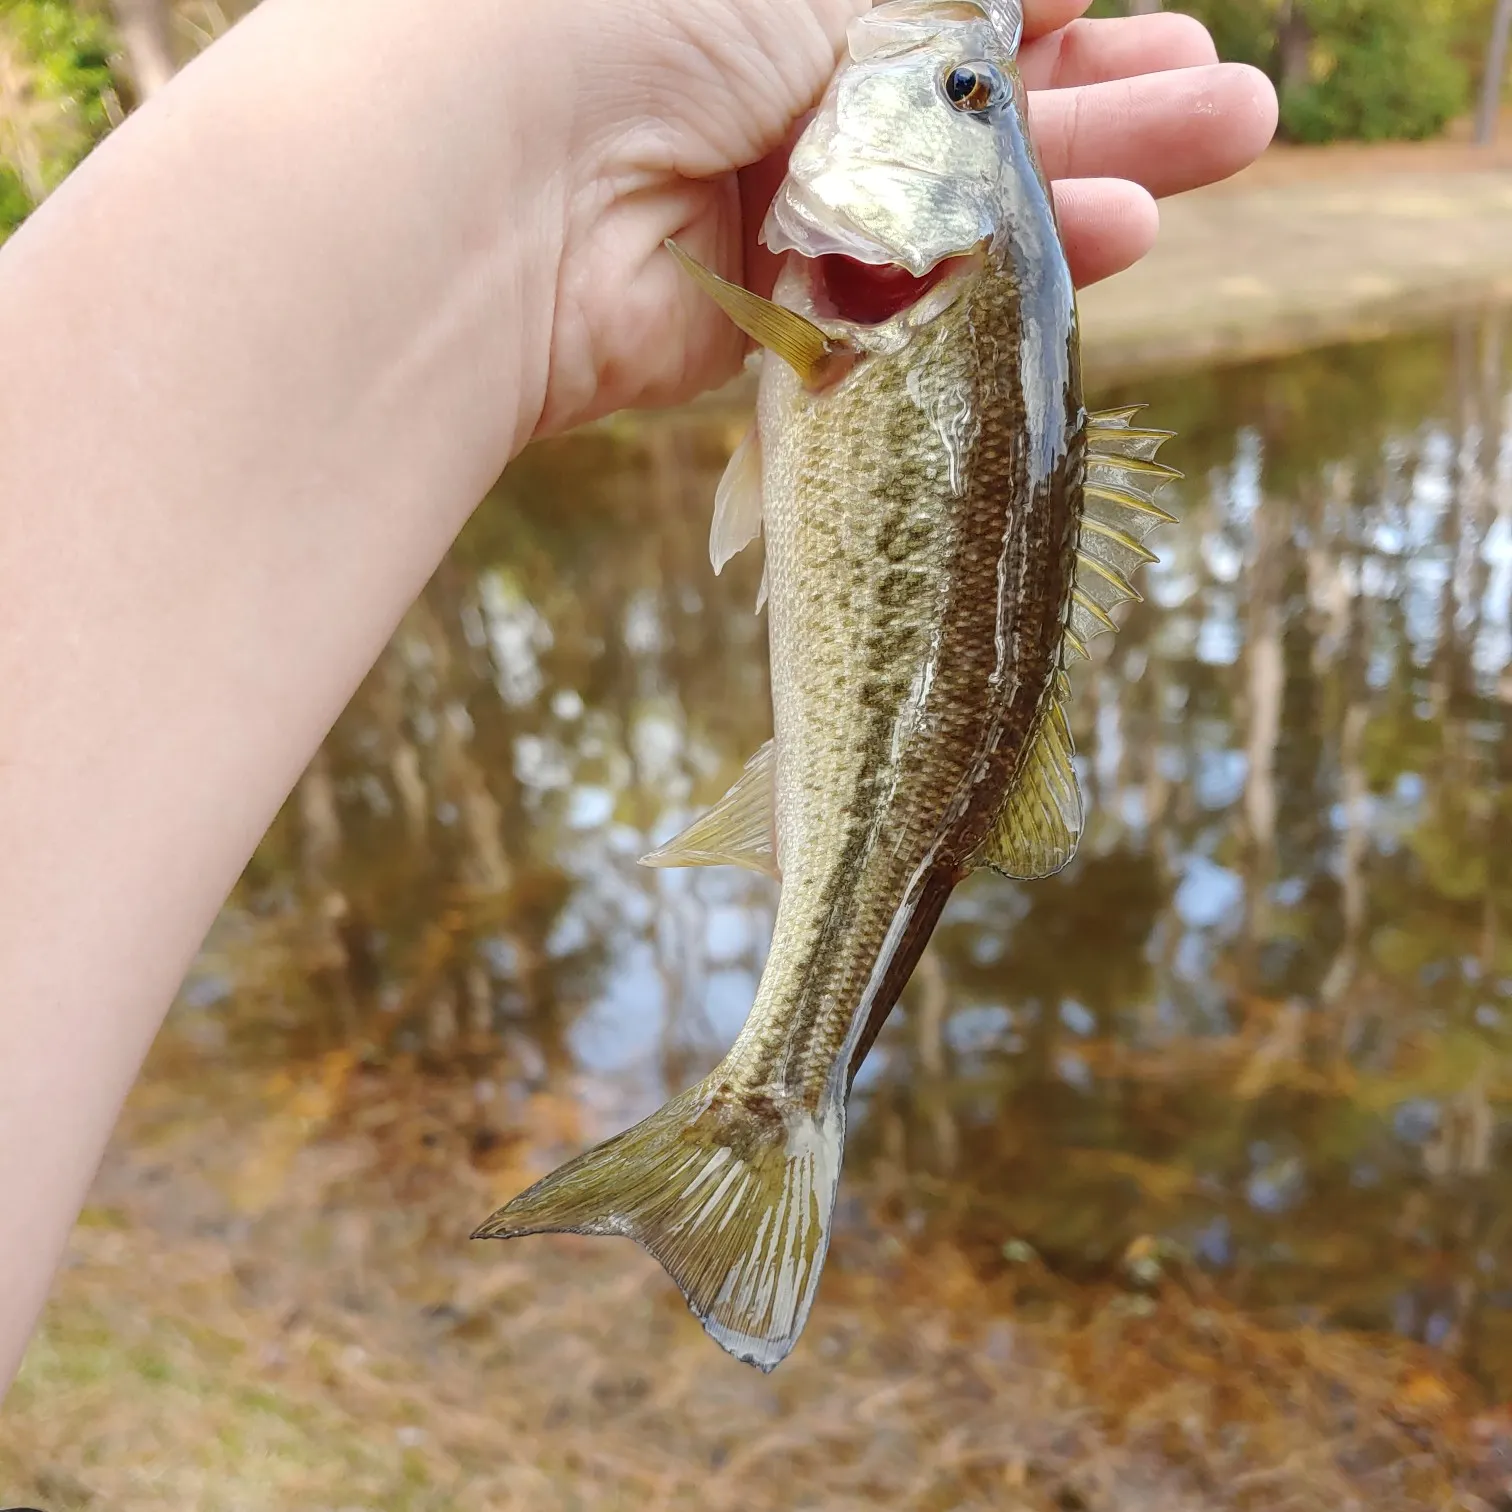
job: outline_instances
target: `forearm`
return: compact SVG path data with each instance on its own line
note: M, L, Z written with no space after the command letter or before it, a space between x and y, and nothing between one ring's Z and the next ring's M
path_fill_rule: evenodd
M0 1390L8 1380L127 1087L213 913L294 780L478 498L533 428L544 398L560 191L527 152L523 127L534 115L528 0L453 0L442 25L428 0L270 0L100 150L0 255L0 826Z

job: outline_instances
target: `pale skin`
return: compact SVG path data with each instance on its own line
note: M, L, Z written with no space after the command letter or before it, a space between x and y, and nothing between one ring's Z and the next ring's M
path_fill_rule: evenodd
M670 235L728 276L767 290L774 270L753 239L794 124L822 91L857 0L454 0L441 23L430 0L269 0L114 135L0 254L0 850L0 1389L9 1384L121 1103L192 955L264 827L497 472L529 440L624 406L674 402L730 376L743 342L661 248ZM1252 160L1272 136L1276 102L1263 76L1217 62L1204 29L1177 14L1082 22L1080 0L1031 0L1023 67L1074 273L1083 285L1129 266L1154 243L1157 197L1223 178Z

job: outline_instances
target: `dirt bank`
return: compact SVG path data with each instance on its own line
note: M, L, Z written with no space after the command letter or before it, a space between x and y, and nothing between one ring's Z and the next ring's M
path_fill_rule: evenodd
M1228 183L1164 202L1160 244L1141 265L1083 294L1086 365L1096 379L1120 379L1202 363L1278 354L1330 341L1385 334L1466 306L1512 296L1512 137L1500 148L1484 152L1459 142L1318 149L1275 149L1250 170Z

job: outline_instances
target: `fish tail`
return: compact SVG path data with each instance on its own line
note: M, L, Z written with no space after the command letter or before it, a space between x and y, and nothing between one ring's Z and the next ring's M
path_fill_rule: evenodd
M832 1088L819 1112L733 1089L720 1070L635 1126L564 1164L506 1205L476 1231L474 1238L510 1238L548 1232L626 1235L650 1251L676 1282L707 1332L731 1355L769 1372L790 1352L806 1322L827 1251L844 1139L844 1091Z

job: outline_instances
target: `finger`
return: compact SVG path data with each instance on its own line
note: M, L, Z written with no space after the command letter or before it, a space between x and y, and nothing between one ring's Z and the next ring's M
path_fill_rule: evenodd
M1090 0L1024 0L1024 40L1025 46L1037 39L1059 30L1081 17L1088 7Z
M1139 260L1154 246L1159 228L1159 210L1152 196L1137 184L1119 179L1075 179L1058 181L1054 187L1056 208L1066 254L1076 286L1083 287L1118 273Z
M760 161L740 170L738 177L744 243L743 286L769 297L785 257L773 253L759 240L768 210L786 177L791 151L816 113L810 110L792 123L785 141L779 148Z
M1259 156L1274 135L1277 111L1275 92L1268 79L1257 70L1242 65L1224 64L1145 75L1140 78L1073 89L1040 91L1030 97L1031 128L1049 178L1105 177L1131 179L1159 197L1181 192L1230 176Z
M1216 48L1206 27L1192 17L1171 11L1105 20L1078 20L1024 48L1020 58L1020 69L1029 89L1059 89L1134 77L1146 73L1210 65L1219 61Z
M743 273L740 278L745 287L765 297L769 297L784 259L769 251L759 239L769 207L780 188L787 171L788 149L784 149L741 171L739 179L742 223L745 235Z

